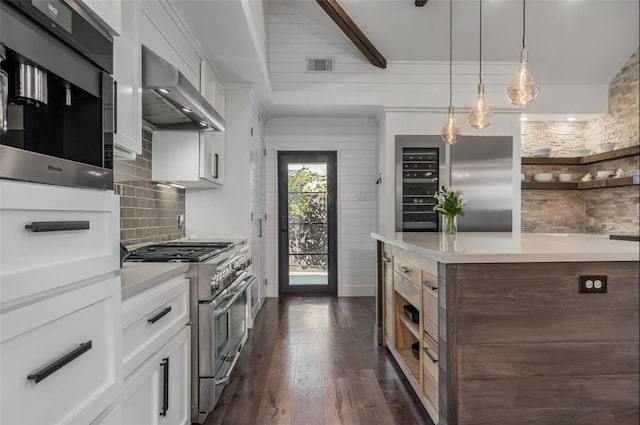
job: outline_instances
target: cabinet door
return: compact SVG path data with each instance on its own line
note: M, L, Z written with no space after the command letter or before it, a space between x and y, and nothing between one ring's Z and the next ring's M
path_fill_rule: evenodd
M154 425L158 423L159 411L159 401L158 392L160 376L160 372L155 362L148 362L138 371L125 381L125 385L122 406L122 412L123 424L149 425Z
M132 0L123 1L119 0L81 0L79 1L87 7L90 11L102 21L102 24L106 26L110 31L112 35L119 35L121 32L121 3L126 3Z
M202 132L201 135L201 178L208 180L220 186L224 185L224 173L225 171L224 154L225 134L218 132Z
M159 378L159 405L160 413L158 424L182 425L190 424L190 399L189 395L190 389L190 337L189 328L185 327L163 348L160 361Z
M114 38L114 77L117 95L116 121L114 127L114 145L123 150L125 154L141 155L142 151L141 133L142 129L141 104L141 47L139 39L139 21L140 5L138 0L129 0L122 3L122 31L120 37Z
M149 425L164 424L169 425L185 425L189 423L190 415L190 365L190 327L184 327L164 346L152 355L138 368L125 379L122 412L124 424Z

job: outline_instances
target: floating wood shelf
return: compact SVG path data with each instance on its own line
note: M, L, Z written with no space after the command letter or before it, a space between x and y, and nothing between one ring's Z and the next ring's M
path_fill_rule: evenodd
M640 155L640 145L630 147L607 152L580 157L521 157L521 165L584 165L613 160Z
M633 177L622 177L624 178L601 180L597 180L589 182L570 183L550 182L521 182L521 189L526 190L582 190L629 186L638 185L633 183Z
M411 321L404 316L400 314L399 318L402 324L414 335L416 339L420 340L420 334L418 324L415 323Z

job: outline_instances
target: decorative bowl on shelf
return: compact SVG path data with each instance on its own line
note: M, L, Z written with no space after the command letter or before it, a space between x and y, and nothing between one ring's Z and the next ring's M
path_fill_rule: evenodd
M549 156L551 152L551 148L545 148L538 148L532 151L532 156L537 157L547 157Z
M606 179L615 174L615 172L611 170L604 170L602 171L597 171L596 178L598 180L602 180Z
M572 180L572 174L566 173L562 173L558 174L558 181L564 183L573 181Z
M591 151L588 149L575 149L570 151L570 156L573 157L579 157L586 156L591 154Z
M414 323L418 324L419 322L419 312L413 305L409 304L403 306L403 312L405 316L406 317Z
M551 182L553 177L553 173L538 173L533 175L533 180L537 182Z
M600 144L600 148L602 152L607 152L612 151L615 147L615 143L611 142L604 142Z

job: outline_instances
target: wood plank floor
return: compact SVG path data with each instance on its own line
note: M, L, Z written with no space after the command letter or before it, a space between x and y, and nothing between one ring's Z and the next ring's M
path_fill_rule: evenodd
M259 314L230 383L225 389L216 408L207 418L205 425L261 425L265 424L300 425L403 425L416 424L433 425L416 396L401 379L400 373L387 350L374 344L374 298L268 298Z

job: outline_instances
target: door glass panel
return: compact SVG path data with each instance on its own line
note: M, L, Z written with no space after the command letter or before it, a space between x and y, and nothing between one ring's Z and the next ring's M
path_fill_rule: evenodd
M287 171L288 175L288 237L289 285L328 285L328 225L327 202L327 163L289 163Z

